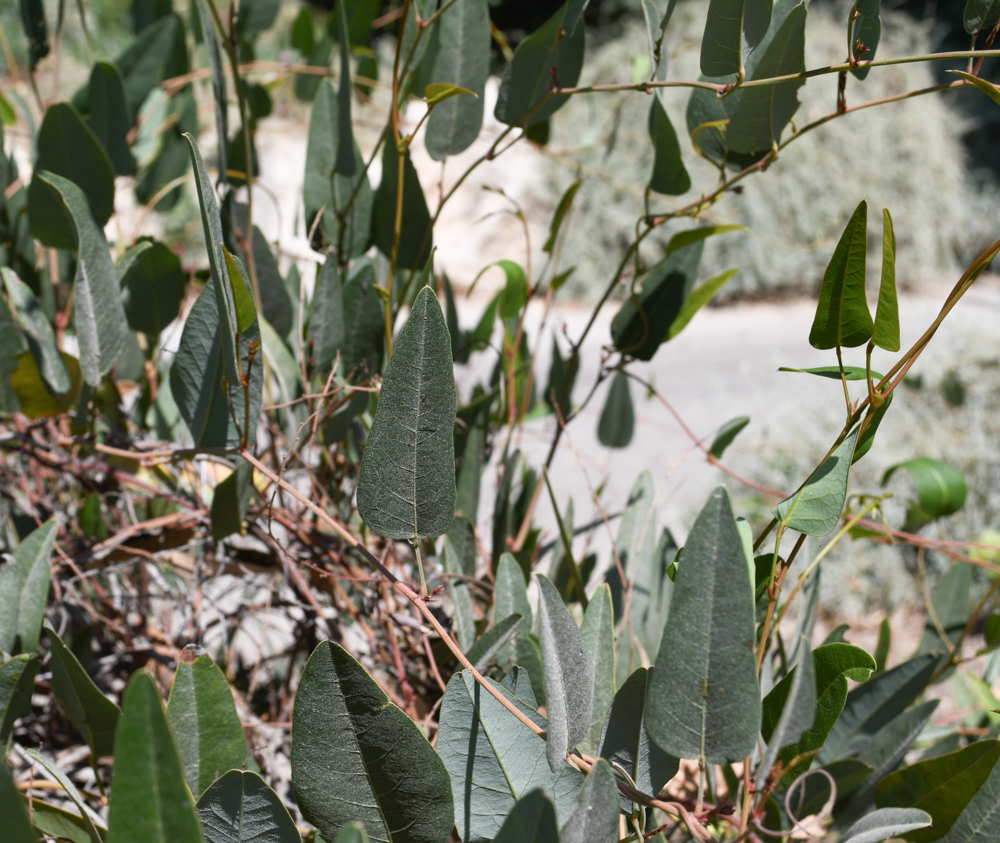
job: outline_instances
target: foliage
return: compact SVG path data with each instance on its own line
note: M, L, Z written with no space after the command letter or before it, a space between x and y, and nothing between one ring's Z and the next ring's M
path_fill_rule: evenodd
M882 486L904 474L917 488L901 528L887 522L877 490L850 496L851 467L870 452L898 388L944 320L1000 252L999 240L970 262L921 338L902 353L895 260L907 251L886 208L875 315L868 304L868 203L863 197L845 226L822 280L810 345L835 354L830 366L794 371L839 381L845 400L843 429L795 489L773 496L765 527L737 515L727 488L713 490L682 544L656 525L656 479L644 471L633 486L610 561L574 555L573 503L557 501L548 475L564 434L610 380L596 435L607 448L628 448L634 436L639 368L682 332L739 268L704 277L703 257L742 226L696 224L714 206L779 169L801 138L821 135L848 113L938 91L904 89L873 103L848 100L892 63L969 60L952 85L997 101L996 87L978 74L992 42L957 55L892 56L879 4L859 0L846 17L848 59L825 66L806 48L807 3L709 0L697 79L674 76L668 64L674 7L643 0L645 71L635 81L586 83L586 0L569 0L511 51L485 0L339 1L331 11L292 10L276 0L194 0L185 16L167 0L133 0L130 36L114 56L92 60L71 99L45 104L38 87L63 48L63 9L53 36L41 0L22 0L27 78L0 99L2 123L32 139L31 177L21 176L12 143L0 156L0 416L3 420L2 539L9 552L0 570L0 806L11 840L153 841L519 841L819 839L972 842L1000 837L1000 704L989 687L1000 669L995 555L916 533L962 510L970 490L962 473L938 458L913 453L884 472ZM440 214L475 166L530 143L542 148L575 101L611 95L650 101L643 215L631 221L594 311L565 354L557 335L547 383L535 362L532 301L551 303L574 270L563 265L582 179L574 180L555 207L541 267L500 259L505 280L472 330L462 330L453 281L434 269ZM915 546L921 574L928 548L956 563L927 600L926 630L912 657L888 666L892 629L885 623L874 657L836 632L813 648L820 570L830 549L848 537ZM309 113L302 219L319 260L312 284L272 249L261 228L257 125L293 95ZM148 212L199 232L204 250L190 253L169 236L126 238L114 215L130 191ZM278 602L290 641L279 657L248 654L240 635ZM288 585L232 600L205 573L224 572L249 585L248 565L282 574ZM435 196L420 183L416 152L441 162L468 155L465 174ZM514 444L527 421L556 416L546 462L531 466ZM624 286L601 362L585 371L581 358L599 310ZM493 117L501 126L481 151L492 41L506 57ZM800 92L811 77L836 93L834 111L800 117ZM481 356L495 362L493 376L458 394L454 367ZM538 505L547 489L559 532L546 577ZM736 417L701 451L716 466L750 419ZM992 5L971 1L962 21L976 35L997 25ZM497 468L490 547L479 492L492 464ZM932 723L946 677L963 715ZM287 749L290 784L260 745L270 733ZM355 111L367 101L385 108L376 140ZM970 562L995 576L974 609ZM293 52L294 63L260 60L270 36ZM884 375L870 368L875 347L899 355ZM680 93L689 97L686 133L673 115ZM805 537L832 537L807 563ZM781 623L792 605L799 616L794 636ZM665 209L657 196L698 195ZM72 747L85 772L55 753ZM971 633L982 624L985 646L976 653ZM216 141L197 123L211 111ZM988 655L982 678L970 661ZM377 56L391 45L391 71Z

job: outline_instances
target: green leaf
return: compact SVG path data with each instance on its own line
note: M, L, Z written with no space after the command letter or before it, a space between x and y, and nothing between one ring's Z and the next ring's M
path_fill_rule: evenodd
M691 188L691 179L684 165L676 133L659 96L652 96L648 121L648 133L654 149L654 159L653 170L648 187L652 191L667 195L681 195Z
M569 185L563 194L557 206L550 225L549 236L542 248L545 253L551 253L555 247L560 231L580 187L583 182L583 178L579 178Z
M493 613L492 617L494 626L499 620L519 613L523 618L514 633L518 635L530 633L533 621L533 615L527 596L526 582L521 568L510 553L502 553L495 574ZM514 646L505 646L496 655L498 665L506 668L514 659Z
M577 85L583 65L585 41L585 27L578 24L588 0L568 0L541 26L521 41L502 78L495 111L496 119L508 125L522 125L529 127L544 122L568 100L566 95L550 96L554 79L563 88Z
M476 627L473 603L468 584L462 577L464 573L460 553L454 546L450 533L445 538L442 560L445 573L453 575L446 578L445 582L453 607L453 628L460 646L467 654L476 641Z
M671 326L682 310L694 287L704 247L704 237L672 251L643 278L635 296L627 299L613 319L611 328L613 342L616 349L640 360L650 360L667 336Z
M709 451L716 459L721 459L724 452L735 439L742 430L750 423L750 417L746 416L740 416L732 419L727 422L720 428L713 441Z
M115 735L121 713L120 709L99 690L73 653L62 641L50 625L45 626L52 653L52 686L56 701L73 724L84 736L95 758L113 755Z
M750 53L763 39L770 25L772 10L772 0L711 0L701 50L700 71L707 76L722 76L743 72L745 62Z
M82 378L78 361L65 352L60 354L63 363L69 375L70 384L69 391L58 397L52 395L39 371L33 355L25 351L19 354L16 363L16 367L11 374L11 384L22 413L32 419L64 413L76 404L80 396Z
M121 722L115 740L115 763L108 814L107 843L199 843L203 840L193 797L185 782L181 760L175 739L165 714L159 691L152 676L143 670L131 677L124 695Z
M31 696L34 689L34 682L39 669L39 660L37 654L31 653L15 656L0 664L0 746L5 747L15 724L19 718L31 713Z
M172 395L197 447L231 447L239 444L246 414L243 390L238 381L228 377L224 335L229 333L219 314L215 290L207 286L199 295L187 318L176 356L170 370L170 384ZM250 418L255 421L260 409L263 381L263 364L258 359L250 371ZM240 337L240 358L246 358L251 342L259 342L259 330L255 329ZM249 440L252 445L257 426L251 423Z
M374 265L369 260L352 264L342 291L343 300L345 337L341 352L341 359L346 374L354 373L353 381L360 382L381 371L385 345L384 310L378 292Z
M13 562L0 567L0 650L11 654L32 653L37 649L49 591L51 574L50 559L58 528L57 521L50 519L27 536L13 553Z
M81 368L85 382L94 387L99 386L103 375L107 374L118 360L124 347L126 321L114 267L103 231L95 222L88 207L85 195L75 183L50 172L37 172L33 178L48 186L67 210L76 232L74 246L77 250L77 263L74 284L74 301L73 320L79 345Z
M567 753L583 740L591 726L595 684L594 667L589 656L580 631L571 617L559 592L546 577L538 574L539 600L539 627L546 692L546 701L549 718L546 746L546 757L551 770L556 773L564 763Z
M815 375L823 378L841 381L843 371L843 379L847 381L867 381L867 371L864 367L846 366L842 369L838 366L824 366L805 369L800 369L789 367L779 367L778 371L782 372L803 373ZM876 380L880 380L882 376L873 370L872 375Z
M690 532L684 550L684 560L677 570L670 610L646 701L646 718L651 737L665 751L678 757L703 758L712 763L727 763L745 758L755 747L760 726L760 695L754 655L754 595L747 559L727 491L721 486L711 494Z
M242 268L228 250L222 245L222 251L225 258L228 278L232 294L235 312L235 322L236 330L240 335L249 332L253 326L256 316L256 311L251 293L244 281L244 273Z
M726 224L722 225L711 225L701 226L676 233L672 236L665 249L665 255L671 254L689 246L714 236L734 231L746 231L745 226L734 224Z
M17 120L17 113L9 98L0 90L0 126L12 126L16 124Z
M809 337L810 344L817 349L829 349L837 346L856 347L868 342L872 335L873 324L865 296L865 277L867 246L867 202L862 200L849 221L840 239L824 276L817 310Z
M857 756L858 752L867 745L878 731L895 717L924 690L934 671L937 658L932 653L914 658L870 680L852 691L848 696L842 714L833 727L818 756L819 763L825 763L838 759Z
M906 832L926 827L931 824L931 817L926 812L913 808L888 808L875 811L859 820L850 827L840 839L841 843L876 843L900 836Z
M308 342L311 346L310 356L319 372L331 369L338 350L343 347L346 330L342 280L336 260L330 257L324 263L317 275L312 303L312 311L309 319Z
M732 268L711 278L692 292L684 302L679 312L671 324L664 341L675 338L688 324L697 312L708 303L721 288L739 272L738 268Z
M543 790L533 790L520 799L514 806L494 839L494 843L548 843L559 839L559 834L554 806Z
M26 806L21 798L8 766L6 762L0 765L0 813L4 818L4 829L5 843L37 843L38 839L32 827Z
M524 619L521 614L515 613L495 624L488 630L468 649L467 656L470 662L478 669L482 669L494 656L516 633Z
M965 502L967 494L967 487L963 476L955 469L943 461L930 458L918 458L899 463L890 467L882 477L882 486L886 485L897 470L902 469L913 479L917 486L918 498L915 506L911 500L913 511L913 520L928 521L954 513L961 509ZM907 521L911 521L910 512Z
M615 776L610 765L602 759L598 759L588 775L580 794L579 803L566 825L561 838L562 843L588 843L613 840L618 837L620 804Z
M335 843L369 843L369 839L365 830L364 826L359 823L352 822L345 825L336 838Z
M918 808L927 811L933 817L933 827L908 833L905 838L913 843L930 843L946 835L974 795L979 791L1000 759L1000 742L993 740L979 740L960 750L909 765L886 776L875 789L875 800L878 807Z
M187 279L179 258L163 243L146 241L146 248L134 257L122 276L122 285L126 292L124 307L129 326L134 330L143 332L152 337L158 336L178 315L185 293Z
M679 768L679 760L660 749L650 737L645 720L647 692L653 669L639 668L626 679L616 694L603 728L599 752L600 757L619 766L626 771L640 792L650 795L657 794L676 774Z
M546 762L546 742L517 719L487 691L479 686L467 670L450 678L441 707L437 749L450 775L456 813L455 821L462 841L492 841L516 801L534 788L542 788L554 801L558 822L566 822L574 808L584 776L568 764L562 764L554 774ZM489 680L520 710L541 728L546 728L546 720L537 711L526 671L515 666L500 685Z
M359 512L370 529L387 538L433 538L446 532L454 517L456 492L453 433L457 401L449 335L441 309L433 290L427 286L419 291L409 316L398 337L383 379L377 408L363 456L357 494Z
M860 2L855 6L859 13L853 22L850 38L851 51L856 61L870 61L875 59L881 32L881 23L879 15L879 1L873 2ZM861 81L867 77L870 67L852 68L851 73Z
M73 249L77 247L78 228L82 225L79 208L75 205L67 209L65 191L55 184L58 194L51 194L49 186L41 183L38 176L46 171L74 183L81 190L82 206L88 218L93 217L102 229L113 213L115 173L107 153L94 133L85 123L77 110L70 103L56 103L47 109L37 136L37 156L28 195L28 203L32 234L46 245L54 248ZM77 216L75 226L70 213Z
M777 758L786 765L794 758L821 748L842 713L848 693L848 679L858 682L866 681L875 669L875 661L862 649L843 643L823 644L812 652L816 692L815 718L812 727L803 733L797 741L781 749ZM765 698L762 704L762 737L769 742L785 707L797 668L777 684ZM782 777L781 786L787 787L798 774L799 768L793 768Z
M116 174L125 176L135 174L135 161L129 148L127 137L134 120L128 109L123 78L118 68L109 62L96 62L92 68L88 88L90 112L87 118L88 125L106 151Z
M798 91L807 81L802 78L778 84L745 89L732 115L726 133L726 143L730 150L739 153L749 153L773 148L780 139L782 133L799 106ZM807 13L805 2L794 7L768 46L752 75L754 81L805 72L805 30Z
M408 149L403 156L403 208L396 263L396 268L416 270L423 268L433 251L433 227L426 200ZM391 256L395 234L397 199L397 186L399 182L399 159L393 143L386 143L383 148L382 163L382 179L375 194L372 221L372 242L385 257Z
M303 102L310 102L314 100L321 85L322 76L311 74L297 74L294 81L294 92L296 97ZM333 42L329 37L323 36L316 44L313 50L306 59L306 64L313 67L329 68L333 50Z
M598 439L603 446L611 448L626 448L631 441L634 433L634 412L629 385L628 378L622 370L618 370L612 379L605 405L599 420L598 429Z
M506 280L504 289L498 294L498 310L501 319L506 320L514 319L519 316L527 301L528 295L527 282L523 268L514 261L506 260L501 260L490 266L499 266L504 272Z
M247 744L228 681L209 656L203 655L191 660L184 652L177 666L167 708L167 713L175 734L183 763L185 779L193 794L200 796L225 771L243 766L248 755Z
M35 749L27 749L26 754L43 768L62 788L66 795L80 813L82 822L91 843L103 843L103 838L97 826L87 803L75 785L53 760Z
M995 764L987 779L968 803L943 840L947 843L989 843L997 838L1000 833L1000 764Z
M248 40L252 40L256 36L270 28L274 22L281 5L279 0L240 0L239 4L236 28L238 33Z
M434 106L453 97L465 94L469 94L473 96L479 96L472 91L464 87L448 83L431 83L426 86L424 101L430 106Z
M32 797L31 810L32 824L36 831L53 838L60 839L61 843L90 843L91 839L86 820L78 814L67 811Z
M831 533L839 522L846 497L849 472L859 432L857 426L809 478L801 488L772 509L773 514L787 527L808 535L820 537Z
M990 29L1000 21L1000 2L996 0L967 0L963 16L963 24L966 32L973 36L984 29Z
M413 721L394 705L355 659L336 643L320 642L305 666L295 699L291 753L292 779L297 802L305 818L315 825L326 839L331 839L351 820L360 820L375 839L399 843L445 843L455 820L448 774L444 765Z
M338 115L341 105L338 94L328 80L323 80L316 93L309 126L303 194L306 227L311 229L321 211L320 223L312 240L314 248L337 245L340 254L350 257L361 256L371 245L374 194L368 181L358 145L351 141L355 173L349 176L337 171L337 166L344 167L340 152L342 129L342 122ZM345 210L352 196L353 201L349 209Z
M20 4L22 21L29 50L29 67L33 72L40 60L48 55L50 51L47 32L47 26L44 7L42 0L21 0Z
M227 160L229 131L228 126L228 103L225 74L217 32L206 0L195 0L197 18L202 30L211 76L215 108L217 137L219 141L217 145L218 157L219 183L226 181L229 165ZM242 14L237 20L242 24Z
M579 746L580 750L589 755L597 754L605 719L614 698L616 689L615 659L614 618L610 587L605 583L599 586L587 605L580 631L594 673L593 706L590 728Z
M766 782L769 774L777 759L779 751L787 746L798 743L804 734L815 726L817 697L815 666L812 658L802 658L790 675L790 686L779 718L770 735L765 753L761 762L755 773L756 780ZM808 640L804 636L800 638L800 646L808 650Z
M3 295L0 293L0 325L5 326L4 330L0 331L0 417L7 417L22 409L11 378L18 367L18 358L29 349L22 331L15 329L17 322ZM6 268L0 268L0 278L10 271ZM41 389L46 392L45 387Z
M572 390L579 370L578 359L571 356L568 362L562 357L557 339L554 332L553 337L552 359L550 367L549 379L544 394L544 399L554 413L558 409L565 420L571 408Z
M178 15L171 13L160 18L143 29L127 48L114 60L125 80L126 93L131 114L138 115L143 104L151 93L166 79L185 74L189 68L184 23Z
M896 289L895 262L896 245L891 217L888 210L883 207L883 260L879 296L873 330L873 341L876 346L892 352L899 351L900 347L898 303Z
M301 838L287 810L276 793L255 773L233 769L229 771L208 788L198 801L197 808L206 843L253 843L265 840L269 843L300 843Z

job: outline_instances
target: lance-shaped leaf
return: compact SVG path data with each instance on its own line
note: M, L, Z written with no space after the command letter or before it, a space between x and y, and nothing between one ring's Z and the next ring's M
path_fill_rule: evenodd
M255 843L260 840L269 843L300 843L301 838L287 810L276 793L255 773L233 769L229 771L210 786L198 801L197 809L206 843Z
M559 839L559 833L554 806L543 790L533 790L518 801L506 818L493 843L548 843Z
M855 61L869 61L874 60L881 33L881 23L879 14L880 0L858 0L855 7L858 13L853 22L850 40L851 50ZM871 67L852 68L851 73L860 80L865 79Z
M608 583L603 583L589 600L580 631L587 653L593 667L594 678L593 697L593 707L590 728L578 747L588 755L595 755L598 749L606 716L614 698L616 688L615 673L614 618L611 592Z
M797 743L805 732L814 727L815 720L817 692L813 658L802 658L793 672L793 678L780 717L771 734L765 754L755 774L756 779L762 782L766 781L781 749L791 744ZM800 639L800 646L808 651L808 642L803 635Z
M115 735L121 713L120 709L98 689L78 660L50 626L45 625L52 653L52 683L54 696L64 712L76 728L83 734L95 757L109 756L113 754Z
M479 134L483 121L485 84L489 74L490 43L491 39L488 0L465 0L446 11L437 25L438 47L430 77L434 83L447 83L467 90L476 96L453 96L436 104L428 118L425 140L428 153L435 160L443 160L446 156L458 154L468 148Z
M374 266L371 261L363 261L352 264L342 290L345 334L341 355L345 373L354 373L353 381L362 381L381 371L385 344L384 309L378 293Z
M31 709L31 697L34 687L34 681L39 669L38 656L33 653L16 656L0 664L0 746L5 746L17 719L30 713Z
M634 411L630 391L628 377L620 370L614 375L598 425L598 438L602 445L611 448L624 448L631 442L634 432Z
M377 408L363 456L357 494L359 511L370 529L387 538L434 538L445 533L453 520L456 494L454 444L454 429L457 399L451 353L451 342L441 308L432 289L426 286L418 293L409 316L398 337L384 377Z
M79 398L82 385L82 379L78 360L63 351L60 355L69 376L70 384L69 390L62 396L53 396L40 373L33 356L25 349L19 353L14 362L14 368L10 375L11 388L23 414L30 418L39 418L64 413L76 404Z
M203 655L190 661L182 655L176 670L167 707L167 712L175 733L183 762L185 778L193 794L200 796L225 771L241 767L248 756L247 744L227 678L209 656Z
M588 0L568 0L549 20L521 41L502 78L494 115L499 121L508 125L524 124L526 128L544 122L568 100L566 95L550 96L554 81L561 87L571 87L577 84L583 64L585 41L585 29L579 22Z
M103 838L95 821L99 818L94 814L76 786L52 759L34 749L27 749L26 754L42 767L62 788L66 795L80 813L83 826L91 843L103 843Z
M336 353L343 347L346 330L343 296L343 285L336 259L328 258L318 272L315 285L308 331L308 341L311 347L310 357L320 371L329 370L336 358Z
M888 723L923 691L933 674L937 660L935 654L925 654L909 661L868 681L849 694L841 716L834 725L818 756L820 763L854 756L871 741L872 736Z
M412 720L396 707L356 660L338 645L327 641L318 645L305 666L295 699L291 755L292 777L296 799L304 815L329 841L352 820L360 820L375 839L395 843L445 843L455 822L451 787L445 766Z
M619 795L614 774L610 765L603 759L598 759L588 775L580 794L578 806L571 816L564 829L561 837L562 843L591 843L591 841L609 841L618 837L620 805Z
M807 81L803 78L773 85L745 89L726 129L726 143L731 151L748 154L763 149L771 149L779 140L782 132L799 106L798 91ZM805 30L807 13L805 3L800 3L790 13L770 43L753 73L753 81L805 72Z
M103 375L107 374L121 355L125 342L126 321L114 267L103 231L95 222L83 191L71 181L49 172L39 172L35 177L57 196L68 212L74 226L77 263L74 285L74 306L73 319L80 350L80 361L84 379L92 387L99 387Z
M352 822L343 828L336 838L334 843L370 843L364 826L359 823Z
M523 615L516 613L505 618L485 632L468 650L467 657L477 669L482 669L505 644L513 637L523 620Z
M907 839L913 843L930 843L943 837L948 833L973 797L983 786L1000 758L1000 742L993 740L980 740L958 751L920 761L889 774L875 788L875 801L878 808L895 807L910 807L927 811L933 817L933 827L907 834Z
M65 839L69 843L90 843L90 836L86 820L78 814L60 808L32 797L32 824L37 832L59 840ZM99 829L104 827L100 824Z
M875 345L888 351L895 352L900 350L899 320L895 270L895 258L896 246L892 220L888 209L883 208L883 255L881 281L872 338Z
M872 336L873 324L865 296L865 276L867 249L867 202L862 200L846 226L824 275L817 310L809 337L810 344L817 349L827 349L837 347L855 347L866 343Z
M713 441L709 451L716 459L721 459L724 452L732 443L738 435L750 422L750 417L746 416L739 416L728 421L720 428Z
M128 109L123 78L118 68L110 62L96 62L92 69L88 87L90 111L87 123L106 151L117 175L132 175L135 171L135 163L127 141L127 135L134 121Z
M475 615L468 583L463 579L464 573L461 558L449 534L445 538L442 560L445 573L451 575L446 578L446 586L453 605L454 617L453 627L459 643L463 650L468 653L476 639Z
M594 668L579 630L569 613L558 590L546 577L538 574L539 598L539 626L549 722L547 733L546 754L550 768L555 772L564 764L566 754L582 740L590 728L593 709L594 683Z
M809 753L823 746L831 730L841 714L848 694L848 679L859 682L867 680L875 668L875 662L864 650L844 643L824 644L812 652L811 657L814 664L816 692L816 706L813 726L800 736L798 741L779 750L778 759L786 764L797 756ZM762 737L769 742L788 698L796 671L792 671L773 688L762 703ZM788 786L798 774L799 768L791 768L782 779L782 786Z
M872 447L875 436L882 421L892 402L893 397L895 393L890 393L884 402L873 413L870 409L871 420L859 436L852 459L852 464L861 459Z
M166 79L187 73L189 65L185 39L185 27L183 21L177 14L170 13L147 25L114 62L123 74L130 111L133 115L138 115L145 99Z
M724 286L739 272L738 268L732 268L721 273L706 281L692 292L687 298L668 329L665 341L674 338L682 332L693 318L714 296Z
M627 299L613 319L611 329L615 348L640 360L650 360L667 336L668 332L694 288L704 247L704 238L672 251L664 260L652 268L641 282L641 289L634 296Z
M711 0L701 50L700 71L707 76L724 76L728 74L743 74L744 64L750 53L763 39L770 25L772 9L772 0Z
M417 270L423 267L433 252L433 230L431 218L423 191L408 149L403 155L402 166L402 184L400 188L400 161L394 144L386 143L383 148L382 163L382 179L375 194L372 221L372 241L381 253L389 258L392 254L395 231L398 190L403 190L403 207L396 262L397 268Z
M517 635L527 635L531 630L533 622L533 615L527 596L527 586L522 568L510 553L503 553L500 558L495 573L493 615L493 624L515 613L520 614L523 618L515 631ZM496 655L497 664L503 667L509 666L514 658L514 645L505 645Z
M1000 764L996 764L983 784L969 802L944 838L944 843L987 843L996 839L1000 832Z
M943 657L939 667L944 667L950 660L952 650L962 636L970 617L970 594L972 583L972 565L962 562L955 562L940 581L934 591L932 603L933 618L929 612L918 648L917 653L936 652ZM943 640L938 630L939 625L947 638Z
M70 103L56 103L48 108L38 133L37 144L38 153L28 194L28 208L32 234L46 245L54 248L77 249L80 211L76 205L69 207L59 198L60 190L55 194L36 177L43 172L49 172L71 182L81 190L80 208L103 229L113 211L115 173L108 155L93 132L85 123L77 110ZM70 215L78 217L75 223Z
M826 536L835 528L840 519L846 497L849 472L859 432L857 426L810 477L801 489L774 507L772 512L785 526L811 536Z
M159 691L152 676L143 670L133 675L125 691L121 721L115 740L115 763L108 817L107 843L203 843L194 800L185 782L180 755L166 716Z
M974 35L983 30L993 28L1000 19L1000 0L967 0L963 15L963 25L967 33Z
M600 757L620 766L630 777L638 790L647 795L656 795L679 770L679 759L661 750L650 737L646 726L645 715L647 688L653 671L639 667L623 684L616 694L603 728L599 751ZM623 796L623 807L630 808Z
M840 839L841 843L876 843L901 836L907 832L927 827L931 824L931 817L926 812L912 808L892 808L877 810L859 820L848 829Z
M659 96L652 96L648 125L648 133L654 149L654 165L648 188L655 192L667 195L681 195L691 188L691 181L682 159L680 148L676 133Z
M542 788L554 801L558 821L565 824L574 808L583 777L579 771L565 763L554 774L546 763L546 741L530 730L475 681L467 670L451 677L442 703L437 748L450 776L456 810L455 822L461 839L465 841L492 841L517 800L533 789ZM537 711L528 676L524 670L514 667L501 684L492 683L528 718L543 729L547 722Z
M562 226L571 208L575 197L584 179L580 178L573 182L562 195L554 213L549 232L549 236L542 248L544 252L551 253L555 247Z
M186 320L177 353L170 371L171 393L197 447L231 447L239 444L245 425L245 399L241 383L229 377L225 346L230 327L220 317L216 292L207 286L199 295ZM253 443L261 401L263 382L263 365L259 357L250 368L250 407L249 444ZM259 343L259 329L255 321L253 328L239 337L239 350L245 371L251 343Z
M0 416L7 417L22 409L11 378L18 367L18 358L29 349L22 331L16 329L17 322L4 296L0 293L0 326L4 326L0 333ZM10 270L2 268L0 274L4 274Z
M702 758L712 763L726 763L743 759L753 751L760 727L760 695L754 655L754 593L746 556L727 491L720 487L712 493L690 532L676 576L670 610L646 701L646 721L653 740L665 751L678 757Z
M363 254L371 244L372 205L374 195L365 173L359 149L352 139L351 146L355 164L353 175L347 176L335 169L340 162L341 122L338 113L342 106L338 94L328 80L322 80L316 94L309 126L303 194L307 227L311 230L318 214L322 213L313 241L314 246L337 245L340 254L353 257ZM337 217L338 212L343 215L343 220ZM353 199L348 210L347 203Z
M50 586L51 571L50 558L58 527L55 519L50 519L27 536L13 553L13 562L0 567L0 650L12 654L34 652L37 648Z
M0 813L4 818L4 834L6 843L37 843L38 838L31 825L27 808L21 798L20 793L14 781L9 768L6 763L0 764Z
M605 580L610 584L614 615L618 619L624 620L626 602L625 590L628 583L640 581L639 572L648 570L653 564L656 523L656 512L654 508L655 488L651 473L645 469L637 478L630 491L626 507L621 519L615 545L615 549L625 575L624 584L615 564L608 572ZM623 654L627 654L629 645L626 636L620 635L618 639L619 649L618 665L622 681L628 673L627 657L623 658ZM635 619L642 616L642 604L649 600L649 594L636 595L636 590L642 587L636 584L630 605L635 628Z
M47 34L47 25L43 0L21 0L20 4L22 21L29 48L29 67L33 71L40 60L49 54L50 50Z
M215 107L219 163L219 181L224 182L227 177L228 164L227 157L229 132L228 127L228 105L225 76L220 48L214 23L206 0L195 0L197 17L203 34L211 76ZM239 18L242 22L242 13Z

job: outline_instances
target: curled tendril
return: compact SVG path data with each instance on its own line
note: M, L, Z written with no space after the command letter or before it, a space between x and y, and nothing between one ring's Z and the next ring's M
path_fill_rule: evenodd
M801 810L803 798L805 794L804 786L807 779L813 775L821 775L828 780L830 788L830 793L821 810L817 814L809 815L815 817L818 822L823 823L831 816L837 793L836 782L829 772L820 768L805 772L795 780L787 791L784 802L786 812L793 825L793 829L797 829L806 835L806 839L820 839L797 817L797 811ZM793 796L800 796L795 811L792 807Z

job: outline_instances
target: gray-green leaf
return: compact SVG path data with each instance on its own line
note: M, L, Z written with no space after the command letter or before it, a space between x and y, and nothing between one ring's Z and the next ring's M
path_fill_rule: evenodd
M703 758L712 763L727 763L745 758L755 747L760 727L760 695L754 655L754 594L745 552L726 489L720 487L712 493L690 532L676 576L670 610L646 701L646 719L652 739L665 751L678 757Z
M13 553L13 563L0 567L0 650L11 654L32 653L37 649L50 586L51 571L50 558L58 527L55 519L51 519L26 537Z
M229 771L208 788L198 802L197 809L206 843L299 843L301 838L287 810L277 795L257 773L234 770Z
M457 405L457 398L451 354L451 342L441 308L432 289L426 286L418 293L409 316L397 340L384 377L377 409L363 456L357 494L359 512L371 530L389 539L435 538L446 532L454 517L456 490L453 434Z
M613 840L618 836L620 805L618 790L614 774L610 765L603 759L598 759L588 775L580 794L579 803L563 830L562 843L588 843Z
M614 616L610 586L606 583L602 583L589 601L580 630L594 673L593 708L590 727L586 735L579 743L580 750L589 755L597 754L605 719L616 692L615 665Z

